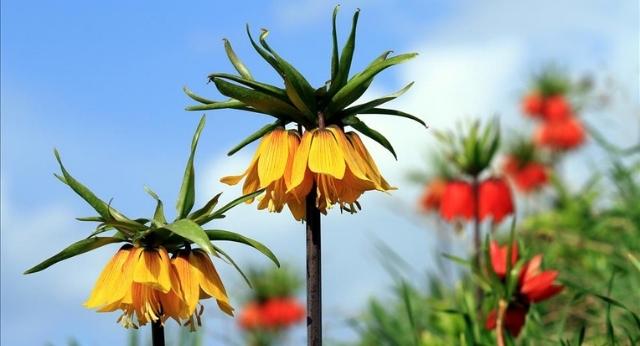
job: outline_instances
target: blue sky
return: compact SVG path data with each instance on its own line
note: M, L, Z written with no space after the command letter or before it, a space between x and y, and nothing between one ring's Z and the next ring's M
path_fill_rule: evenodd
M51 148L57 147L71 172L105 199L113 198L113 204L130 215L147 215L154 205L142 188L148 184L170 205L177 194L191 135L200 115L183 111L190 102L180 89L184 85L205 96L216 98L212 85L205 85L207 73L232 70L222 49L222 38L229 38L237 52L258 79L277 83L276 75L252 52L243 27L248 22L255 31L268 27L270 44L319 86L329 77L331 3L323 1L216 2L199 1L180 6L167 2L31 2L2 0L1 43L2 305L2 343L14 345L64 344L71 335L88 345L120 344L127 334L114 323L117 314L97 314L80 307L113 247L67 261L44 272L25 277L20 272L92 230L72 219L92 212L50 173L57 171ZM338 22L342 38L346 35L354 8L362 8L354 66L359 68L386 49L420 52L416 61L382 75L369 96L390 92L415 79L417 85L396 106L420 115L435 128L451 127L456 119L499 112L502 116L516 113L518 99L532 70L550 59L567 65L576 73L590 72L599 77L612 76L629 95L615 117L587 113L590 120L609 134L616 134L621 144L637 142L638 126L624 126L638 118L638 4L633 1L621 1L617 7L606 1L517 1L499 1L481 6L475 2L419 1L375 1L344 1ZM374 256L376 238L402 252L420 270L434 269L440 242L436 233L424 231L431 225L412 213L419 189L403 180L407 169L425 166L421 159L433 141L430 134L410 123L372 120L397 145L398 163L373 143L369 146L387 177L401 189L392 196L376 193L363 197L364 211L354 216L332 213L325 220L325 307L329 337L347 341L353 336L341 321L355 314L370 294L380 294L391 283ZM208 123L201 140L196 165L201 200L223 190L227 199L237 196L239 190L216 183L220 176L240 172L252 155L250 148L227 160L225 151L269 119L253 114L223 111L208 114ZM304 229L287 215L271 215L241 205L220 225L262 240L286 260L304 269ZM213 305L207 304L211 340L220 332L234 337L233 322L216 313ZM239 247L228 247L241 263L266 263L263 258ZM224 278L230 287L243 289L239 277L221 263ZM572 167L585 168L591 163L577 162ZM464 251L467 238L461 240L458 251Z

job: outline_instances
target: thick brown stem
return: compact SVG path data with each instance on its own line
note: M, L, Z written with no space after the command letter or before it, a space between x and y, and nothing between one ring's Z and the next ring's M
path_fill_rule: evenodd
M159 320L152 322L151 326L152 328L152 345L155 346L165 346L164 328L162 322Z
M497 346L505 346L504 335L504 321L507 307L507 303L505 300L501 299L499 302L498 312L497 313L496 332Z
M315 186L306 198L306 232L307 254L307 330L308 333L307 340L307 346L318 346L322 345L322 310L321 277L321 231L320 212L316 205L316 191Z

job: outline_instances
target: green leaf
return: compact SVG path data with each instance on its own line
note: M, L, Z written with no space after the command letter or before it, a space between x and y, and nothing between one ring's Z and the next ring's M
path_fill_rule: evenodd
M161 227L167 223L167 221L164 214L163 203L160 199L158 195L148 187L146 185L144 188L147 193L153 198L155 199L157 203L152 222L157 227Z
M24 272L24 274L31 274L45 269L56 263L81 254L90 251L108 244L122 242L125 240L121 238L111 237L94 237L92 238L87 238L74 243L69 246L58 253Z
M199 223L197 219L207 215L212 212L216 205L217 205L219 198L220 197L222 193L218 193L212 198L201 208L193 212L187 216L187 218L193 220L197 223Z
M212 101L208 103L202 105L190 106L186 107L185 110L190 111L203 111L207 110L228 109L244 109L247 105L240 101L232 99L224 101Z
M359 112L358 114L377 114L390 115L402 117L410 119L415 121L419 123L425 127L428 128L427 124L421 119L415 116L408 113L397 110L392 109L378 108L372 108L367 110Z
M349 36L342 50L339 63L339 68L337 74L330 84L329 95L333 95L345 85L347 81L355 48L355 42L357 23L360 11L359 9L354 13L351 31Z
M217 218L222 218L227 211L240 204L246 202L244 201L250 200L255 198L264 192L264 188L251 193L247 194L237 198L222 207L213 213L206 217L201 220L200 224L205 224L210 221Z
M342 109L357 100L367 89L376 75L387 68L404 62L417 56L417 53L409 53L400 55L387 59L373 63L370 67L352 77L344 86L333 95L328 106L330 114Z
M226 53L230 61L238 73L244 78L248 80L253 80L252 76L248 69L237 56L232 47L229 41L225 38L223 40Z
M243 148L247 145L261 138L266 134L270 132L280 126L285 124L279 120L271 124L266 125L247 137L237 145L230 150L226 155L230 156L234 154Z
M94 216L92 217L82 217L76 218L76 220L84 222L104 222L104 220L102 217L98 216Z
M200 96L191 91L188 87L184 86L183 87L183 91L187 96L196 101L205 104L213 104L218 102Z
M267 44L266 39L269 32L264 29L260 37L260 43L274 58L280 67L285 84L286 92L291 101L299 111L306 116L308 120L314 121L316 118L316 107L315 90L298 70L281 57Z
M213 80L220 92L224 95L240 101L264 113L269 114L277 118L291 120L295 121L300 119L300 113L294 106L271 95L263 92L247 88L225 81L220 78L214 78Z
M216 251L210 242L206 233L202 228L202 227L193 221L188 219L181 219L169 224L162 227L166 229L177 235L190 241L198 245L199 246L211 255L216 255Z
M246 28L247 34L253 47L262 57L266 61L274 68L279 75L284 76L281 66L277 63L276 59L268 52L257 44L251 35L249 26L247 23Z
M234 75L223 73L213 73L208 76L209 80L213 81L214 78L221 78L230 80L241 84L249 87L255 90L263 92L271 95L283 101L284 102L288 102L288 97L286 91L282 89L272 85L242 78Z
M392 100L400 96L406 92L415 82L411 82L400 90L396 92L374 100L358 105L348 108L338 114L344 116L359 114L372 109L376 107Z
M205 125L206 117L202 116L192 139L191 149L185 170L181 187L176 204L176 219L181 219L186 217L193 207L195 200L195 180L194 157L200 135Z
M336 21L337 15L340 5L337 5L334 9L332 19L332 48L331 71L331 81L335 80L338 72L339 66L338 44L337 35L337 30Z
M216 241L231 241L240 243L248 245L252 247L262 253L270 259L280 268L280 263L276 256L273 253L273 252L260 242L233 232L222 230L207 230L205 231L209 238L209 240Z
M253 287L250 281L247 276L236 263L228 254L218 247L212 244L212 247L226 259L240 274L251 289Z
M358 120L354 123L348 124L358 131L364 135L372 139L377 142L385 148L391 153L397 161L397 156L391 144L382 134L375 130L370 128L363 122L356 118Z

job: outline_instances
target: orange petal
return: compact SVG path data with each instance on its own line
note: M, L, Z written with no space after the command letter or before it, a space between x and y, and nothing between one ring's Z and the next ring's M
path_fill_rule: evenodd
M260 187L264 188L272 182L283 177L287 163L289 154L288 153L289 146L287 132L282 127L274 130L265 136L264 144L260 147L260 157L258 161L258 174L260 182Z
M343 178L346 166L344 156L341 149L338 145L337 140L331 131L325 129L323 130L317 130L314 134L314 138L309 151L308 164L311 171L315 173L330 175L338 179L342 179Z

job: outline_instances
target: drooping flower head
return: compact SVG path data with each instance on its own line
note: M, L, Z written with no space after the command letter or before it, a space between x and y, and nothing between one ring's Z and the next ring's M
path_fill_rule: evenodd
M422 210L426 212L433 211L439 211L447 185L447 181L437 178L427 184L424 189L423 193L420 199L420 206Z
M440 205L440 214L442 218L448 221L457 220L471 220L474 216L474 204L473 189L470 183L463 181L449 181L446 185Z
M547 184L549 177L548 169L542 161L540 157L539 151L535 144L525 137L519 137L509 147L508 152L503 164L502 169L505 174L511 181L517 190L525 194L535 192Z
M186 88L187 96L202 104L186 108L199 111L229 108L257 112L272 116L277 120L251 135L230 151L231 155L253 141L263 138L249 167L242 175L222 178L224 183L235 184L245 179L243 190L247 193L264 189L265 195L259 198L258 208L280 213L286 203L296 220L304 219L306 199L313 192L315 196L314 205L324 213L332 206L338 204L343 211L356 212L360 207L358 200L363 193L370 190L387 191L393 189L382 177L375 163L355 131L372 139L386 148L395 156L393 148L387 139L380 133L370 128L358 117L368 114L380 114L409 118L426 126L422 120L412 115L396 110L379 107L383 104L401 95L411 87L411 83L396 93L358 105L353 105L369 87L377 74L389 67L413 58L415 53L392 56L386 51L362 71L349 77L353 55L359 10L354 14L352 28L341 54L338 53L336 26L337 7L333 17L333 50L330 81L315 89L302 74L270 47L266 40L269 31L263 30L257 43L253 38L248 27L246 32L254 49L277 73L283 80L283 88L256 81L234 52L229 42L225 40L226 53L239 75L215 73L208 76L220 93L230 98L226 101L212 101L196 95Z
M200 133L205 125L203 117L193 138L190 155L176 206L176 217L174 221L167 221L164 211L164 204L154 192L147 188L147 192L156 200L156 210L151 218L129 218L99 198L72 176L63 165L59 155L55 153L62 172L58 178L92 206L99 215L78 220L99 223L95 232L88 237L73 244L54 256L25 272L29 274L42 270L60 261L112 243L125 243L108 262L99 276L92 291L84 305L99 312L109 312L121 310L122 314L118 320L123 326L136 328L153 322L163 323L169 318L195 329L200 323L203 307L201 300L211 297L216 300L220 309L227 314L233 315L233 311L223 284L209 255L231 258L210 242L223 239L249 244L262 252L278 264L274 254L261 244L233 232L212 230L206 231L201 227L215 219L224 217L225 212L244 201L255 197L256 193L243 196L218 209L216 207L220 195L216 195L203 207L192 212L195 199L194 172L194 156ZM114 232L109 236L104 236L108 232Z
M537 145L551 149L561 151L565 151L574 149L580 146L585 141L585 130L580 120L575 117L570 117L565 119L554 121L550 121L540 124L534 136L534 140Z
M479 216L480 220L491 219L493 223L499 223L507 216L514 212L514 206L510 188L505 179L498 177L491 177L481 182L479 188Z

